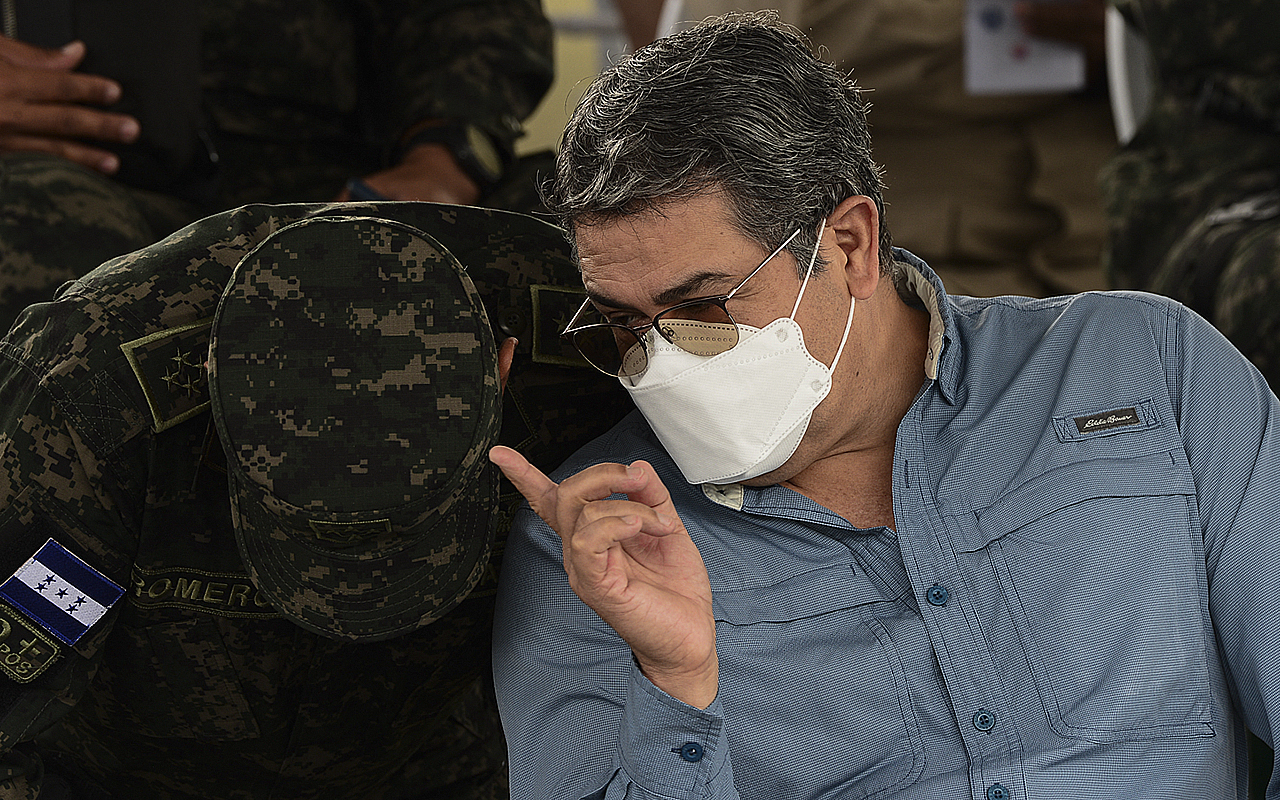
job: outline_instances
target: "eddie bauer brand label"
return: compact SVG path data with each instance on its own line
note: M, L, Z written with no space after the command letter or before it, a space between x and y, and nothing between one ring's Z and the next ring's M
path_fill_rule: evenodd
M1136 407L1130 407L1098 413L1088 416L1074 418L1075 425L1080 433L1086 433L1139 424L1140 420L1137 414Z

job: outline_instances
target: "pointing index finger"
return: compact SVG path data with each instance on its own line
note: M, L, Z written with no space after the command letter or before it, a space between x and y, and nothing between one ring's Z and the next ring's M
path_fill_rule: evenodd
M509 447L499 445L490 449L489 454L490 459L526 499L537 513L545 518L543 512L549 506L554 508L554 495L558 485L530 463L520 453Z

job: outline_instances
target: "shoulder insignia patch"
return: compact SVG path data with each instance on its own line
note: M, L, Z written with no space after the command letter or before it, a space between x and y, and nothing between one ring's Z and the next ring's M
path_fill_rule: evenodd
M44 634L8 605L0 602L0 672L20 683L28 683L45 671L56 659L60 653L60 647L57 642Z
M209 407L207 379L204 363L207 357L211 318L157 332L120 345L141 386L151 412L155 431L160 432L200 413Z
M0 585L0 597L22 611L32 621L67 645L75 645L84 634L105 615L110 608L123 594L124 590L50 538L16 573Z
M564 341L560 336L586 296L585 289L543 285L531 285L530 289L533 315L533 360L538 363L577 367L587 367L586 363L573 346Z

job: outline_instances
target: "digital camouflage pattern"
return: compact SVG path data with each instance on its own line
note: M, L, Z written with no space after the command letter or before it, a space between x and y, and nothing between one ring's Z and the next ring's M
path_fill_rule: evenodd
M270 235L304 219L363 216L389 219L427 233L463 265L482 299L497 340L513 334L521 340L505 393L499 441L516 447L545 469L617 421L631 406L616 382L581 364L556 334L583 297L577 272L559 230L521 215L416 203L248 206L203 220L144 250L114 259L64 289L56 301L30 308L0 346L0 568L8 576L50 536L128 591L112 612L30 684L0 678L0 797L34 797L40 780L68 779L82 797L359 798L485 798L505 796L504 746L487 688L490 622L501 536L477 587L453 609L430 625L384 642L352 643L314 634L284 619L253 582L236 546L223 448L212 419L203 362L217 305L237 264ZM499 528L504 533L521 497L503 484Z
M325 202L337 196L348 178L366 175L389 165L404 131L423 119L447 118L472 122L509 147L521 131L519 121L531 113L551 83L553 34L537 0L224 0L185 0L200 18L200 99L204 129L189 132L201 141L191 149L197 160L162 195L133 188L52 157L23 154L0 155L0 332L7 329L23 306L50 298L55 287L114 256L142 248L204 215L249 203ZM533 164L518 170L484 199L484 205L522 211L536 210ZM147 14L150 6L117 4L117 13ZM207 155L210 150L217 154L216 170ZM144 22L137 29L155 37Z
M226 454L238 543L254 582L291 621L325 636L368 641L393 637L431 623L459 602L480 579L493 535L498 470L486 458L499 433L501 403L496 348L482 301L460 263L426 234L401 223L369 218L319 217L292 224L266 238L238 265L212 325L208 367L213 419Z
M20 311L28 305L48 300L59 285L81 275L112 257L144 247L197 218L196 210L184 201L126 187L65 159L38 153L0 154L0 333L8 330Z
M1206 316L1262 371L1274 388L1280 385L1280 38L1280 5L1268 0L1226 0L1209 4L1194 0L1131 0L1118 4L1145 34L1157 67L1158 87L1150 116L1102 174L1111 222L1111 241L1106 258L1109 275L1116 286L1144 289L1176 298Z
M202 86L205 108L222 166L220 208L252 202L324 201L333 198L348 178L380 169L410 126L424 119L470 120L510 147L521 130L519 121L531 113L550 85L552 74L552 30L538 0L315 0L303 3L280 0L195 0L202 26Z

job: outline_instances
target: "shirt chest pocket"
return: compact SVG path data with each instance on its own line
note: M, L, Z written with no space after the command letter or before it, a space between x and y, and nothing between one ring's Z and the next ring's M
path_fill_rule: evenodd
M926 765L920 727L905 674L898 622L907 611L848 564L809 571L772 586L733 591L713 591L727 729L738 783L753 787L754 797L796 797L812 790L814 754L825 753L824 764L839 763L840 775L823 778L832 798L875 798L912 784Z
M972 550L986 549L1013 619L1051 725L1058 735L1100 742L1213 735L1208 655L1212 630L1206 603L1207 591L1194 488L1190 473L1171 451L1131 458L1096 459L1065 466L1034 479L975 515L969 528Z

